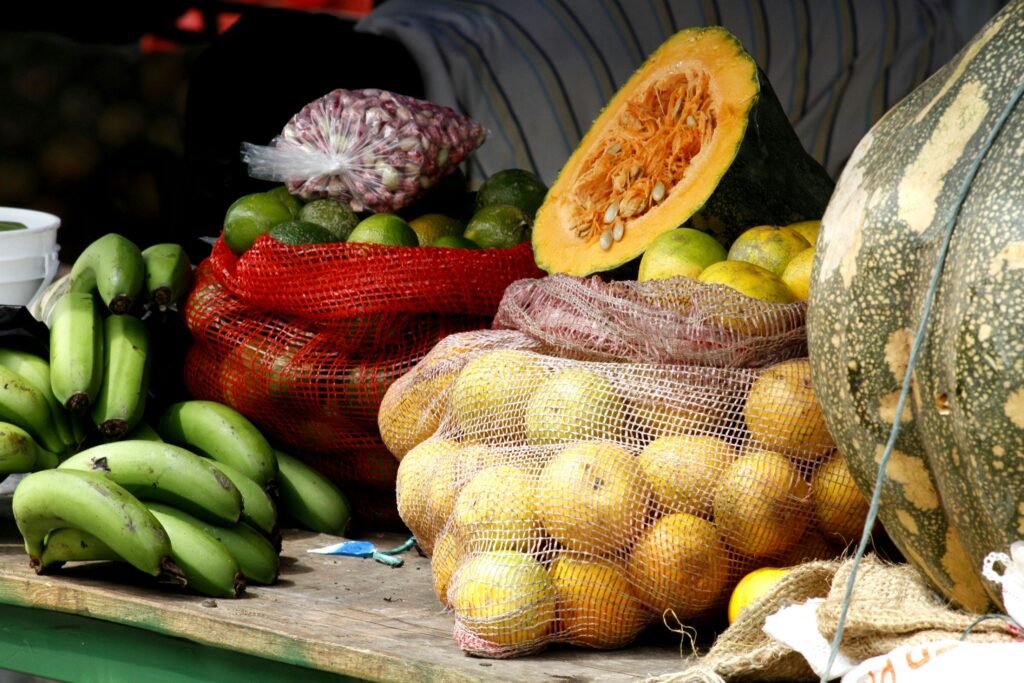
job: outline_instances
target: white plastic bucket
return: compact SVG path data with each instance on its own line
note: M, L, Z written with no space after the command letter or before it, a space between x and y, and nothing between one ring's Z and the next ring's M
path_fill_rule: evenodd
M28 227L24 230L19 229L0 231L0 260L12 260L27 257L39 257L48 255L57 248L57 233L61 220L52 214L34 210L9 207L0 207L0 221L9 221L20 222Z
M34 301L50 284L56 275L60 264L57 250L53 250L46 257L16 260L0 261L0 305L30 306ZM26 277L12 277L17 272L27 273Z
M29 305L53 280L59 267L57 233L61 220L55 215L35 210L0 206L0 221L20 222L28 228L0 231L0 305Z

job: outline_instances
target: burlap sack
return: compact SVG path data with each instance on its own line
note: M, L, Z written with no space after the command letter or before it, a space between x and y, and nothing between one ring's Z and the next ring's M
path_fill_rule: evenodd
M729 628L720 635L708 653L693 666L683 671L647 679L647 683L719 683L723 681L819 681L803 657L762 631L765 618L783 607L817 597L826 598L818 609L818 628L827 639L834 637L853 560L811 562L796 567L780 581L772 592L749 606ZM844 626L843 651L851 660L860 661L889 652L897 647L944 639L958 639L972 626L966 640L972 642L1011 642L1013 638L1001 620L976 621L978 616L953 609L927 585L918 572L910 565L886 563L869 554L861 561L853 594Z

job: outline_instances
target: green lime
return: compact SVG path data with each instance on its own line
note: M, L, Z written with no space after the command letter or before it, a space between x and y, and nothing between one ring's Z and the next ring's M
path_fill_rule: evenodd
M0 221L0 231L4 231L17 230L27 229L26 225L20 222L14 221Z
M293 217L298 217L299 213L303 206L302 200L289 192L286 186L282 185L267 191L266 194L270 195L276 198L289 209Z
M530 239L531 231L531 220L524 211L514 206L506 205L493 205L483 207L476 212L467 225L464 236L484 248L508 248Z
M445 215L434 213L419 216L409 221L409 225L417 235L421 246L433 244L439 237L462 235L465 226L461 221Z
M348 238L348 242L372 243L390 246L419 246L419 241L416 234L409 225L397 215L386 213L378 213L364 219L357 225Z
M430 244L430 246L437 247L476 249L481 248L476 243L460 235L449 235L440 237Z
M345 241L359 222L359 218L346 202L332 199L318 199L310 202L301 208L298 218L303 221L307 221L322 226L334 234L338 240Z
M276 225L292 219L290 209L276 196L266 193L255 193L239 197L227 210L223 227L224 239L227 245L236 255L240 255L250 248L255 240Z
M328 229L314 223L298 220L291 220L277 225L268 232L269 236L279 242L290 245L317 244L340 242L337 236Z
M493 205L509 205L518 207L532 219L543 202L548 188L535 174L525 170L513 168L497 172L485 181L477 191L476 200L476 210Z

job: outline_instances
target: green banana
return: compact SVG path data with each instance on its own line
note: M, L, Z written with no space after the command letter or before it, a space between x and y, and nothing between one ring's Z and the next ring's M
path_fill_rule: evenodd
M100 560L117 561L121 559L111 548L91 534L83 530L65 527L53 530L46 537L40 560L39 574L61 567L65 562L74 561L91 561Z
M162 310L183 298L187 293L191 282L192 270L191 262L181 245L174 243L163 243L150 246L141 252L145 265L145 287L149 300L155 304Z
M224 545L202 529L200 525L183 520L179 511L172 507L150 503L150 510L165 530L170 540L172 558L183 574L187 585L200 594L218 597L237 597L245 590L245 583L238 563Z
M39 456L39 448L30 434L16 425L5 422L0 422L0 473L5 474L29 472L35 469Z
M187 400L171 405L160 418L157 425L157 430L161 437L169 442L178 444L212 459L225 463L254 480L261 486L266 487L277 475L276 461L270 444L254 425L241 413L226 405L206 400Z
M85 530L107 545L121 558L147 574L175 573L168 536L154 515L133 495L110 479L96 473L57 469L50 469L29 474L19 483L13 495L12 506L15 522L24 540L30 564L39 571L45 536L55 529L67 527Z
M37 458L33 471L39 471L58 468L57 467L60 461L57 454L39 447Z
M329 480L313 468L297 459L278 450L274 450L279 469L279 502L283 513L307 529L321 533L343 534L351 518L351 507L345 495Z
M58 453L63 453L66 448L64 443L59 437L44 395L29 382L6 366L0 365L0 420L12 423L27 431L43 448Z
M159 506L158 510L165 514L196 527L222 543L237 562L240 570L247 582L255 584L269 585L275 582L278 574L279 564L278 553L266 537L249 525L242 523L228 527L209 524L181 510L167 506Z
M140 421L135 428L125 435L124 440L142 440L156 442L163 442L163 440L152 426L148 422Z
M142 320L129 314L111 314L104 321L104 354L103 363L104 371L99 393L92 405L91 415L93 422L103 436L109 439L121 438L141 420L144 412L149 383L150 361L150 341L149 332Z
M140 440L136 441L121 441L98 445L75 454L60 464L59 470L92 471L106 476L140 499L160 501L186 510L214 523L235 524L241 517L242 497L231 481L207 460L185 449L171 444Z
M47 402L57 434L67 447L71 448L77 445L71 429L69 417L54 395L51 386L49 361L37 355L16 349L0 348L0 365L4 365L22 377L42 393Z
M145 263L138 247L130 240L116 233L108 233L93 242L83 250L72 266L70 277L70 291L85 293L96 291L111 313L126 314L132 307L143 287L145 275Z
M100 389L103 377L104 341L103 324L98 305L91 293L69 292L55 305L50 328L50 375L52 392L58 401L69 411L85 411L95 399Z
M242 499L242 521L251 525L269 536L273 534L277 524L277 512L273 501L268 492L253 480L230 466L215 460L208 461L222 472L235 486L240 492Z

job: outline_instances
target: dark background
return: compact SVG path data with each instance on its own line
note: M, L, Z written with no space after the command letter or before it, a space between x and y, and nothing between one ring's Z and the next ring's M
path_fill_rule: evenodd
M403 47L351 31L359 12L337 11L340 6L368 8L371 0L292 1L298 8L270 7L247 3L140 0L122 2L9 3L0 26L0 204L49 211L63 219L59 235L62 262L71 262L93 239L109 231L120 232L143 247L160 242L180 242L197 259L209 251L199 236L217 236L226 206L240 195L272 186L247 178L237 150L242 139L265 145L304 104L337 87L379 87L414 95L421 94L419 75ZM182 30L180 16L192 9L192 30ZM218 20L237 19L226 31Z

